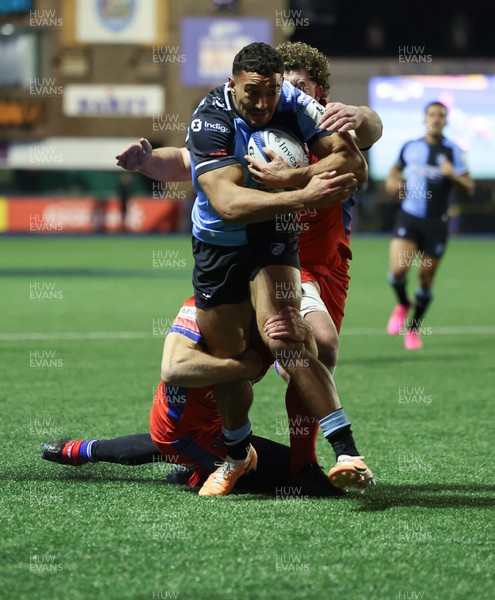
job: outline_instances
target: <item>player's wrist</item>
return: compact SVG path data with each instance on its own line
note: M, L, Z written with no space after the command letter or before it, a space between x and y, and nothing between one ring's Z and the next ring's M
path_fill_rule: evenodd
M308 165L296 168L288 168L285 174L283 187L292 187L301 188L307 185L311 179L311 176Z

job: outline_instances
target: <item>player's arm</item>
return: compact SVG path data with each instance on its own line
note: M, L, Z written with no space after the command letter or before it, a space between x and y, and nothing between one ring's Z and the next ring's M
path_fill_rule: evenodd
M311 178L308 184L302 189L274 194L250 188L244 187L244 178L241 164L234 164L228 166L209 171L199 176L198 180L205 193L222 220L226 222L247 224L271 220L282 214L288 214L306 207L312 207L317 208L343 202L349 198L356 184L356 180L353 174L347 173L339 177L334 173L327 173Z
M153 150L151 144L145 138L141 138L138 143L130 144L116 156L118 166L130 171L137 171L155 180L167 182L170 181L191 181L191 166L189 153L186 148L167 147L163 147Z
M382 137L383 125L378 113L366 106L357 106L347 105L337 102L332 102L325 105L325 111L320 120L319 127L324 130L342 132L350 132L359 149L367 149Z
M405 182L402 175L402 170L398 165L394 165L391 169L389 173L385 182L385 191L390 198L397 201L401 199L401 192L404 192L405 188Z
M321 137L311 145L311 152L320 159L317 163L296 169L288 167L275 153L268 149L263 149L272 162L264 163L248 156L244 157L249 164L248 168L257 182L268 188L278 188L295 187L300 188L308 184L312 177L333 171L340 175L347 173L352 173L358 183L364 183L367 179L367 164L349 133L335 133L329 136Z
M456 173L454 165L449 160L445 159L440 165L440 171L444 177L446 177L451 180L454 184L469 196L473 196L475 189L475 185L473 180L468 172L460 174Z
M269 163L257 160L250 156L245 156L250 171L255 181L267 188L274 188L301 187L307 184L311 177L334 170L338 175L342 174L357 171L356 184L367 180L367 166L364 159L349 133L336 133L318 140L318 148L314 143L311 149L316 156L324 158L317 163L308 166L295 169L287 166L283 159L276 155L271 149L263 148L264 152L270 159Z
M326 172L335 171L339 174L349 173L353 173L359 185L367 181L368 171L366 161L349 133L343 132L319 138L310 145L310 150L319 160L315 163L299 169L293 169L297 172L294 178L299 181L299 185L305 185L312 177ZM293 185L298 186L295 182Z
M166 337L163 350L161 368L161 378L170 385L189 387L202 387L242 379L255 379L261 370L261 359L254 351L250 350L237 358L217 358L208 354L202 350L199 344L181 333L171 332Z

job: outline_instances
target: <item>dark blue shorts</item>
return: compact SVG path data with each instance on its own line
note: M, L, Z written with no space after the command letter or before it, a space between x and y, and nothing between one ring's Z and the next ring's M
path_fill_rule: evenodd
M193 274L193 282L196 308L206 309L225 304L239 304L250 297L250 283L262 268L267 266L276 265L287 265L300 269L298 250L297 234L291 233L278 233L262 224L253 225L253 233L250 237L249 244L240 246L217 246L203 242L193 236L192 240L195 263Z
M418 250L429 256L436 258L440 258L445 252L448 236L448 216L420 218L409 214L400 209L394 226L393 235L394 238L405 239L412 241L418 246Z

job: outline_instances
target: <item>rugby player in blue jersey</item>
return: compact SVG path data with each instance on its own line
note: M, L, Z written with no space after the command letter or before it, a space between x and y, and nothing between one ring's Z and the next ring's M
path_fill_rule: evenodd
M420 329L424 315L433 297L433 280L446 248L448 233L448 200L454 184L470 196L474 193L474 184L468 172L463 152L456 144L444 137L443 131L447 123L447 107L440 102L430 102L425 109L426 136L408 142L402 147L397 163L392 167L385 184L385 190L392 198L402 200L390 247L390 262L389 281L395 292L398 301L389 320L387 330L390 335L397 335L403 331L405 348L410 350L421 349ZM412 317L408 323L408 315L413 306L407 294L407 273L415 257L419 257L419 286L416 291ZM405 180L402 174L405 169Z
M194 284L198 323L210 353L220 358L237 356L245 350L254 306L259 333L274 357L288 372L307 406L318 419L323 433L338 454L358 455L347 418L333 389L333 382L323 364L304 345L289 339L277 339L266 334L265 323L287 305L300 309L300 282L297 234L278 229L276 218L304 208L321 208L335 202L332 175L349 174L349 185L345 199L352 195L356 184L366 180L367 172L365 161L348 133L325 133L315 125L324 109L313 99L282 80L284 62L278 52L265 44L256 43L245 47L235 56L232 76L227 84L211 91L193 114L186 143L191 157L193 179L197 195L192 215L193 223ZM245 159L248 141L251 133L268 125L287 129L305 143L320 161L307 167L301 181L302 189L274 194L259 190L250 176ZM215 386L216 401L222 415L224 437L229 451L225 463L206 481L199 495L223 495L231 491L237 477L256 467L256 452L250 443L251 427L247 414L252 398L251 383L245 380ZM275 293L279 286L294 292L281 298Z

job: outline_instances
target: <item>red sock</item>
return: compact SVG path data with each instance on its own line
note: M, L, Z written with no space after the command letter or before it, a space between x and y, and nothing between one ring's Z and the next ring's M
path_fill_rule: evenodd
M289 424L291 455L291 474L295 474L310 463L317 462L316 451L316 440L319 426L318 421L307 408L296 389L293 383L289 383L286 393L286 406Z
M205 477L198 468L192 472L192 473L189 478L187 486L191 487L195 487L199 485L201 481L205 479Z

